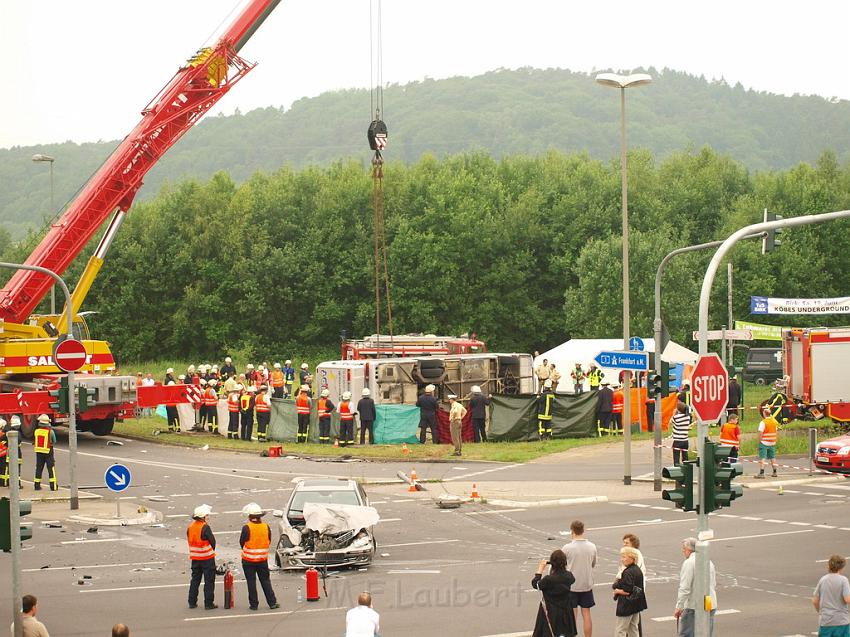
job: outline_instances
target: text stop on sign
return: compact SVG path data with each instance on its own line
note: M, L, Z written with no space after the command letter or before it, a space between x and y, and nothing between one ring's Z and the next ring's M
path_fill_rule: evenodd
M726 374L718 374L714 375L699 377L693 379L692 397L695 402L704 403L712 403L720 401L724 402L728 401L728 379Z
M716 421L726 408L728 401L728 374L719 357L715 354L708 354L700 357L693 371L691 389L692 407L702 421Z

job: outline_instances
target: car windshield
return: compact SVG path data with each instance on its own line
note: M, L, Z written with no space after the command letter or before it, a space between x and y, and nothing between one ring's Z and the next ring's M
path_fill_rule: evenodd
M303 517L303 508L305 503L332 504L360 505L356 492L348 490L331 490L311 491L303 490L295 493L288 514Z

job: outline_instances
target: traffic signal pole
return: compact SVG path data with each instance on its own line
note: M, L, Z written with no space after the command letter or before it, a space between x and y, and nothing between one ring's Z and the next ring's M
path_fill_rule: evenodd
M22 624L21 605L22 601L21 584L21 540L20 517L20 498L19 483L20 475L18 463L19 457L19 432L13 428L7 433L8 447L8 464L10 477L9 490L10 520L10 550L12 557L12 596L14 637L22 637Z
M722 242L709 263L701 288L698 319L699 345L699 353L702 357L708 353L708 318L711 290L719 266L726 254L741 240L755 233L759 234L779 229L850 218L850 210L814 215L808 215L754 224L739 229ZM698 428L697 439L699 459L699 484L698 538L696 554L696 568L694 586L696 614L695 637L710 637L710 613L704 602L710 593L710 566L708 541L712 536L708 523L708 516L704 504L705 485L707 464L704 460L705 442L708 435L708 424L698 417Z
M67 372L69 395L68 424L69 432L69 462L70 510L79 510L78 486L76 476L77 448L76 413L74 396L75 386L75 372ZM30 265L0 262L0 268L32 270L52 277L61 288L65 297L67 321L67 338L73 338L73 315L70 292L63 279L56 273L46 268Z

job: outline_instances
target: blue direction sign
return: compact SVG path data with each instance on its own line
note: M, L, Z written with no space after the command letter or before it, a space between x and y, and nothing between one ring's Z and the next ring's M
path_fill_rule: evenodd
M104 479L107 487L114 492L119 492L124 490L130 486L131 480L131 475L130 471L126 466L119 464L114 464L105 471Z
M639 337L631 337L629 340L629 350L634 351L644 351L644 341Z
M601 366L607 368L612 368L635 371L645 371L649 369L649 354L645 352L627 351L602 351L593 359Z

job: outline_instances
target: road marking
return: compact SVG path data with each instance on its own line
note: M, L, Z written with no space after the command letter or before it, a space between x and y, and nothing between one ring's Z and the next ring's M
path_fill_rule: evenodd
M383 518L378 520L379 523L384 522L382 523L391 522L400 521L403 519L401 518Z
M386 574L439 574L442 572L439 570L388 570Z
M451 481L456 481L466 479L475 476L482 475L498 471L501 471L521 466L521 464L512 464L510 465L502 466L479 471L465 474L458 476L454 476L446 478L442 481L446 482Z
M645 504L639 503L630 503L629 506L640 508L651 508L652 505Z
M740 536L724 538L716 538L707 541L710 542L714 542L729 541L743 539L750 539L783 535L804 533L813 532L813 529L804 529L801 530L781 532Z
M661 525L666 524L688 522L694 523L696 521L691 518L684 518L677 520L669 520L644 522L640 522L627 524L598 527L592 527L588 529L594 531L613 529L628 528L642 526Z
M409 546L423 545L430 544L438 544L460 542L460 539L448 539L444 540L425 541L395 544L381 544L379 548L391 548Z
M242 614L232 615L234 614L206 616L200 617L184 618L184 621L209 621L242 618L250 618L266 616L283 616L298 613L303 613L318 612L336 610L342 610L347 607L331 607L327 608L313 608L307 609L305 608L287 611L267 612L253 612L250 614Z
M411 502L415 500L410 498L407 498L403 499L399 499L390 501L393 503L396 503Z
M236 534L242 533L241 532L241 530L227 530L225 531L217 531L216 530L215 535Z
M819 525L814 525L815 528L824 529L836 529L837 527L830 525L826 525L823 524Z
M85 569L108 568L117 567L138 566L161 565L167 564L163 561L154 561L152 562L118 563L114 564L89 565L77 566L46 567L38 568L23 569L22 572L28 572L33 573L40 572L64 570L78 570Z
M668 511L670 510L669 507L659 506L652 506L651 508L655 510Z
M194 494L184 493L182 494L172 494L169 496L168 497L176 498L181 497L190 497Z
M715 615L720 615L740 613L742 611L735 609L722 609L715 611ZM655 617L650 620L657 622L663 622L674 621L677 619L673 616L663 616L661 617Z
M511 508L513 509L494 510L480 511L466 512L465 515L475 515L494 514L498 514L514 512L519 512L526 511L526 508Z
M513 632L511 633L504 633L482 636L485 637L529 637L534 633L530 632Z
M761 521L762 519L763 518L757 517L748 516L744 516L740 519L751 521Z
M119 541L128 541L132 538L126 537L122 537L118 538L92 539L86 539L82 538L77 540L65 541L60 542L60 544L65 545L71 544L94 543L114 542Z
M811 526L811 523L807 522L803 522L795 521L796 522L792 522L788 523L791 525L800 526Z
M821 484L817 487L821 488L837 490L850 491L850 486L842 485L833 485Z
M825 494L817 492L803 492L804 495L817 496L824 496Z
M765 519L764 521L768 523L774 523L785 524L788 522L784 520L774 519Z
M170 514L165 516L167 518L174 518L189 517L188 514Z

